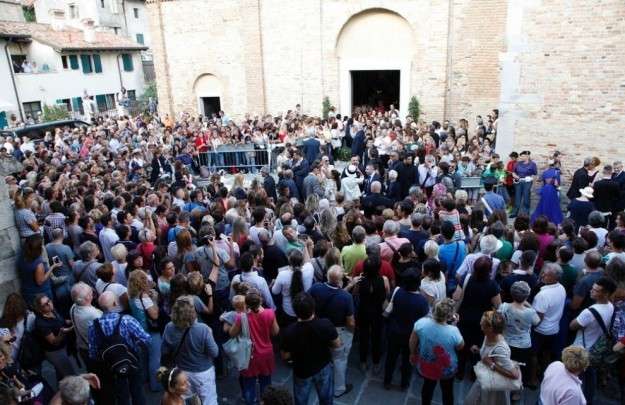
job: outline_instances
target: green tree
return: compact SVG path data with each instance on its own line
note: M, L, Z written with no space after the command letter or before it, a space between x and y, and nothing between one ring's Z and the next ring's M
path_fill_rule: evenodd
M322 115L323 119L328 119L329 114L331 106L331 104L329 99L330 98L326 96L323 98L322 107Z
M409 102L408 108L409 114L412 118L414 122L418 122L419 121L420 113L421 113L420 104L416 96L412 96Z
M43 105L42 121L45 122L54 121L68 119L71 117L65 105Z

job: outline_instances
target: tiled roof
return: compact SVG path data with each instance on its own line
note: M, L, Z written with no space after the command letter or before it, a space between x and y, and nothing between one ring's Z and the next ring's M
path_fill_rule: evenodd
M128 38L107 32L95 32L95 40L92 42L86 42L83 31L75 28L65 27L61 30L54 30L51 25L45 24L4 21L0 21L0 37L5 37L32 38L32 39L50 46L59 52L68 51L91 50L124 50L137 51L149 49L148 48L135 42Z

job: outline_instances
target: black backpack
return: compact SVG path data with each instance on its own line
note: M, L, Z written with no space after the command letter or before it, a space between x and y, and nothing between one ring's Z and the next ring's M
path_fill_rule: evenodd
M102 363L104 367L114 375L119 376L126 376L133 371L138 370L138 359L126 343L124 339L120 334L119 330L123 315L120 315L111 335L107 336L104 334L99 320L94 320L95 332L102 342L98 354L98 358Z
M40 344L33 331L29 331L27 327L27 322L28 314L26 314L23 321L24 332L20 344L20 348L18 354L18 362L21 368L28 370L34 370L38 368L45 358L45 354Z

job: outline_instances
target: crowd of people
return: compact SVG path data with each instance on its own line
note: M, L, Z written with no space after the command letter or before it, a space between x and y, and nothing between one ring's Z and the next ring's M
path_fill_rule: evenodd
M17 266L21 290L7 297L0 322L0 403L109 404L145 405L147 392L162 393L162 404L217 404L221 376L237 373L244 404L307 404L314 391L323 405L350 394L355 376L347 372L350 351L357 346L361 372L383 375L384 389L408 389L414 372L422 379L421 403L430 404L438 384L444 405L454 404L453 380L474 380L464 404L504 404L521 400L524 389L538 389L542 405L596 403L598 388L605 394L618 385L616 396L625 396L625 363L621 357L625 343L625 181L621 162L601 166L599 158L590 158L575 172L564 204L561 200L560 152L546 162L534 162L529 151L512 152L505 163L495 151L498 110L469 128L468 120L428 124L402 116L391 108L359 108L348 118L331 111L326 119L308 117L297 108L280 116L245 117L237 123L222 113L210 118L189 116L99 117L87 128L60 128L40 141L2 139L0 153L19 159L24 169L6 178L22 247ZM243 173L234 173L233 185L226 187L222 173L199 161L201 151L244 140L257 144L278 143L275 173L264 165L249 185ZM294 370L291 389L271 384L278 355ZM44 361L54 368L54 380L41 376ZM539 203L531 211L534 185L539 186ZM346 165L334 160L343 151L349 151Z

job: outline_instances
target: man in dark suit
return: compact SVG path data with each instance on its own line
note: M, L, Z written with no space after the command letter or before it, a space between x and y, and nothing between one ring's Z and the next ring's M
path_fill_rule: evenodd
M408 194L411 186L417 184L419 180L418 167L413 165L413 157L411 153L407 153L403 156L402 163L397 169L398 175L398 181L400 185L401 193L401 198L405 198Z
M319 141L315 136L315 131L314 127L309 127L311 128L307 128L307 138L302 142L302 147L305 157L308 162L312 162L316 161L319 157L320 153L320 147L321 145Z
M171 175L172 171L171 165L167 161L161 153L160 149L156 149L154 152L153 158L151 162L151 169L152 169L150 177L150 181L153 185L163 174L168 173Z
M375 181L370 185L371 193L365 197L361 198L361 204L363 208L365 217L370 218L374 215L377 207L392 208L394 203L392 200L382 195L381 192L382 185L380 181Z
M618 183L619 187L619 200L617 206L617 211L625 210L625 171L623 171L623 163L620 161L615 161L613 164L613 170L612 179Z
M351 129L353 138L352 142L351 151L352 156L358 156L362 160L365 150L366 143L365 140L365 135L364 130L361 129L361 124L355 124Z
M571 183L571 185L567 193L567 196L571 201L580 196L579 190L587 187L590 183L590 177L588 174L588 168L592 162L592 158L585 158L583 163L583 167L576 170L574 173Z
M299 195L303 195L303 182L304 178L308 175L309 171L309 164L307 160L303 156L302 152L299 150L295 150L293 153L293 161L292 168L294 176L294 180L296 184L299 191Z
M263 178L263 186L268 196L273 198L274 202L278 201L277 200L276 183L272 176L270 175L268 166L263 166L261 169L261 175Z
M365 196L371 194L371 184L376 181L382 183L382 179L375 164L371 163L366 165L365 172L364 188L363 190ZM383 189L380 191L383 192Z
M619 185L612 177L612 166L605 165L601 174L602 178L593 184L594 193L594 197L593 201L597 210L605 214L611 213L613 218L610 218L610 222L614 221L619 203L620 191Z

